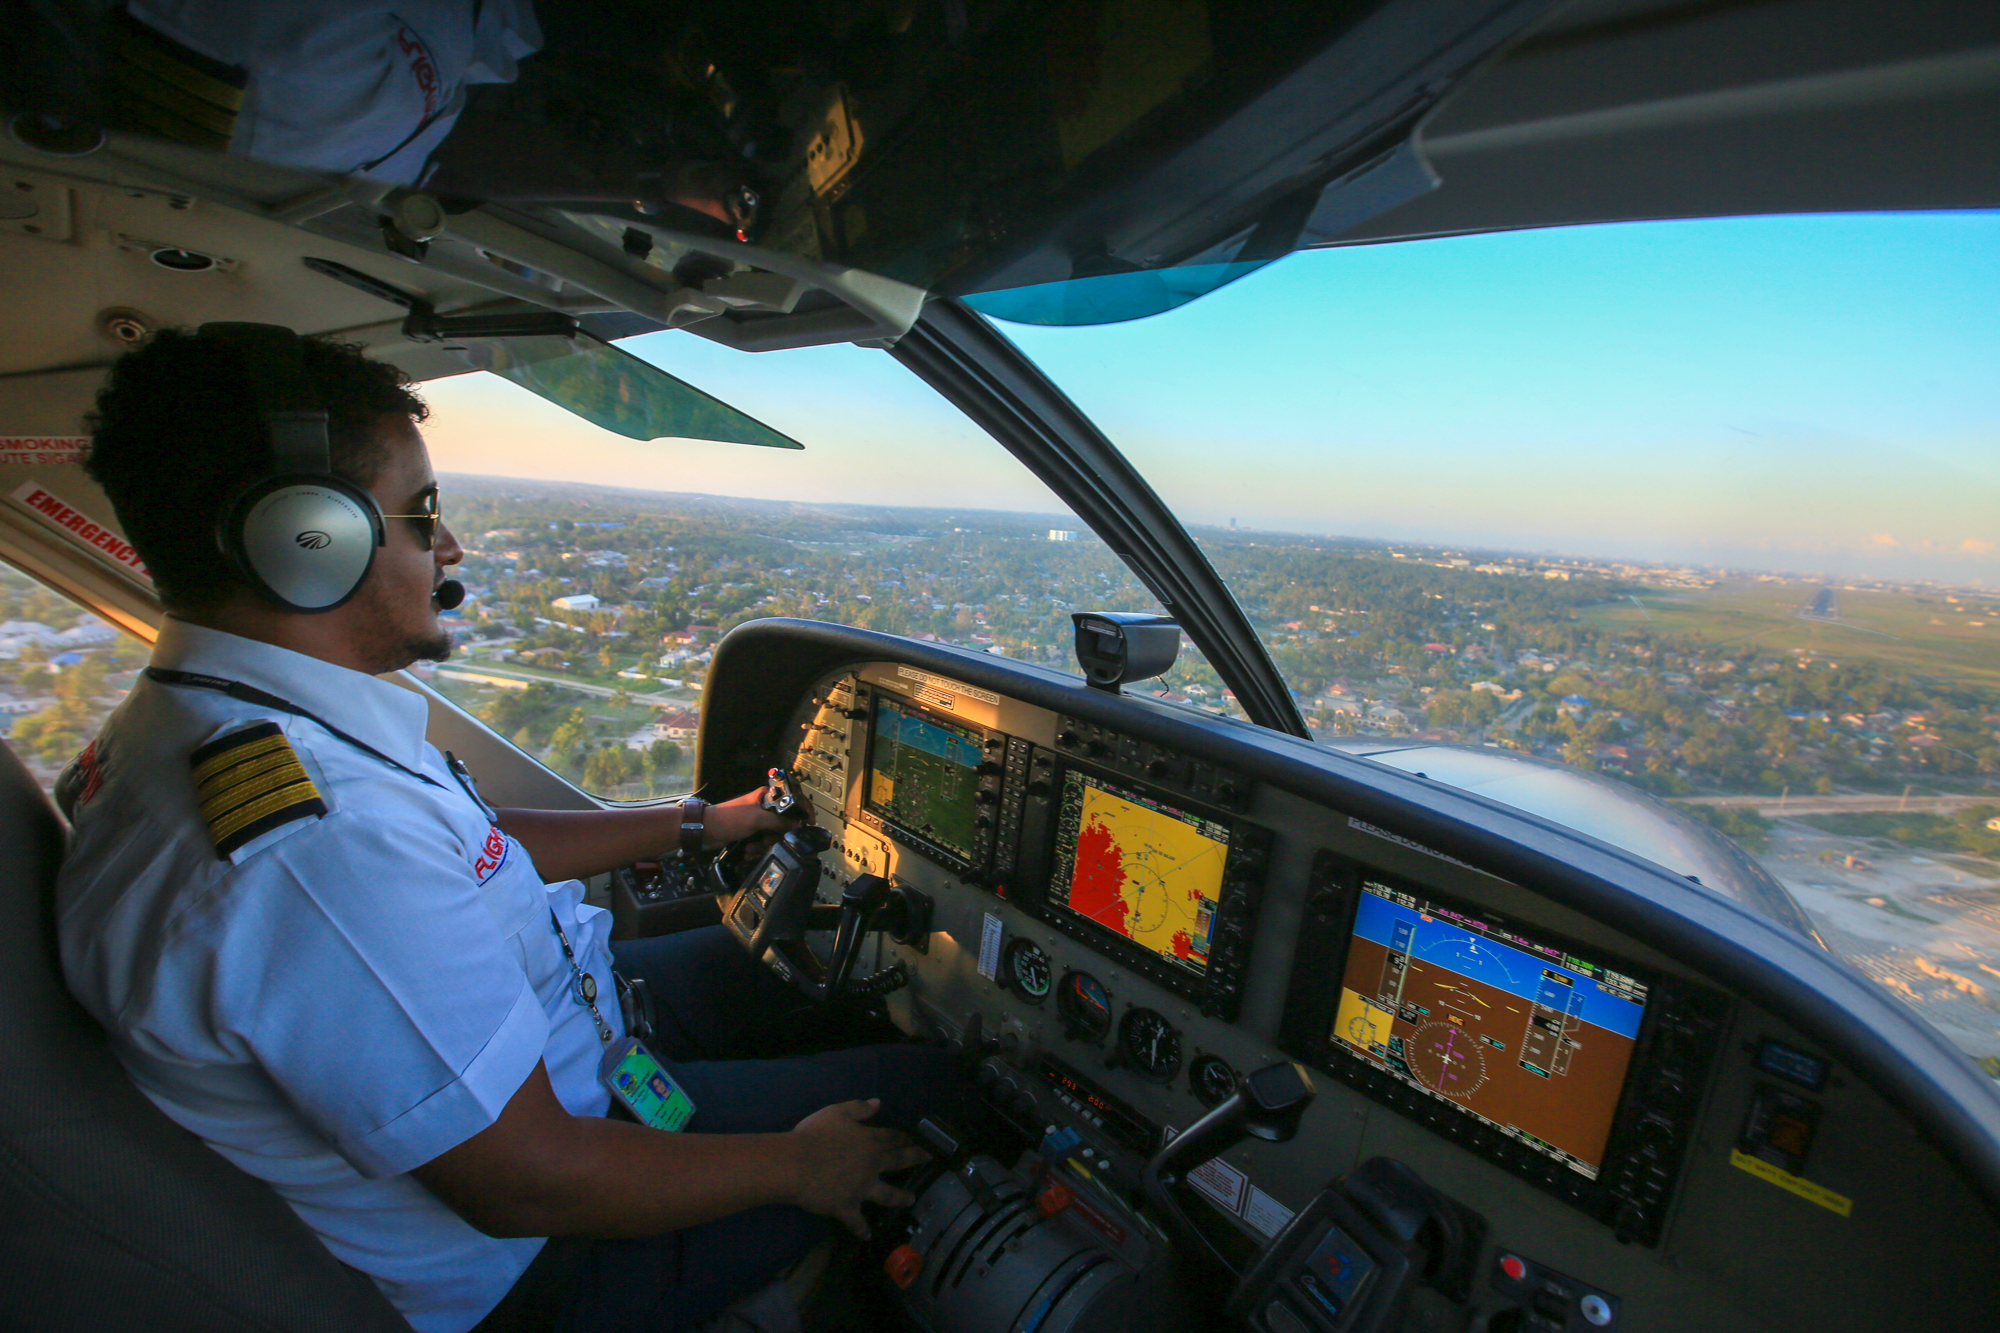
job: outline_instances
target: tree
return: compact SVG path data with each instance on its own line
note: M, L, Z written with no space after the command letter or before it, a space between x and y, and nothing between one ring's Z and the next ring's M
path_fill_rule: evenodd
M99 722L97 696L102 691L108 663L92 654L54 678L56 702L16 723L10 737L15 745L30 752L47 765L62 764L84 747L95 733Z
M631 779L638 765L632 752L622 745L601 747L591 753L585 763L583 773L583 784L586 789L600 794L607 793Z
M1453 691L1440 690L1427 704L1427 716L1432 725L1446 727L1476 728L1485 726L1497 719L1499 712L1498 702L1490 691L1477 690Z
M644 753L644 759L649 775L656 774L664 775L676 772L682 761L683 753L681 747L671 740L661 739L653 742Z

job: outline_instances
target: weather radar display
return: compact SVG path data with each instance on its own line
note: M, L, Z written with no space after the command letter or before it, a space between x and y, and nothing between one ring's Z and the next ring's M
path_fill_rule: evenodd
M1048 902L1124 939L1197 976L1206 972L1212 927L1229 845L1229 828L1071 770L1065 777Z
M973 858L979 765L984 757L981 739L974 731L927 718L892 701L878 698L869 753L870 769L865 805L885 820L969 863Z
M1332 1036L1334 1043L1593 1180L1598 1174L1647 1001L1647 986L1634 978L1505 925L1449 907L1380 881L1363 880Z

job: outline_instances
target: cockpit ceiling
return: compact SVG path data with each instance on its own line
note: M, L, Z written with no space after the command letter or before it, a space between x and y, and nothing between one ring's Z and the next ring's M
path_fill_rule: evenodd
M1896 5L1868 0L1696 0L1674 3L1589 0L1565 8L1447 99L1424 126L1421 142L1443 186L1355 227L1339 243L1597 222L1759 214L1985 208L2000 205L2000 155L1994 152L1993 127L2000 122L2000 7L1935 0Z
M711 0L664 7L639 0L505 0L407 17L307 6L168 5L136 0L107 16L86 5L42 7L60 15L15 48L30 61L1 87L15 140L54 154L88 156L105 131L426 191L456 208L476 202L663 225L870 272L949 294L1190 262L1222 246L1273 257L1293 247L1323 186L1403 139L1436 98L1549 9L1550 0L1409 0L1337 5L1298 0L824 0L772 0L751 21Z
M735 245L832 271L859 269L920 290L961 295L1186 265L1236 270L1305 246L1590 221L1773 212L1981 207L2000 203L2000 159L1989 148L2000 100L2000 8L1938 0L1694 0L1690 3L1396 0L1374 5L1233 0L903 0L777 0L748 25L718 4L497 2L474 8L473 31L409 34L431 66L411 135L391 107L363 106L383 123L376 143L354 115L312 122L368 61L336 69L332 6L310 61L295 30L221 31L200 5L123 7L152 27L84 5L37 7L48 19L13 46L0 86L15 155L90 174L93 154L156 160L167 139L195 178L255 193L256 165L277 162L325 183L342 174L380 184L361 211L394 212L401 191L422 190L455 218L498 213L586 237L646 283L699 285L729 274L710 252ZM367 215L351 240L438 268L415 225L400 241ZM642 300L608 296L608 304L673 323ZM288 119L277 133L268 122L281 94ZM510 295L535 299L532 273Z

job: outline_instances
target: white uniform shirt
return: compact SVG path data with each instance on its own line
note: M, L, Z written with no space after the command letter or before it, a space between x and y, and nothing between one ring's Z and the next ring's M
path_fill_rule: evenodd
M362 175L397 184L419 183L430 154L452 129L465 106L468 84L513 82L519 60L539 49L542 37L530 0L405 0L328 4L321 0L133 0L128 9L134 18L204 56L248 71L249 78L230 147L233 154L310 169Z
M541 1248L541 1239L492 1239L473 1229L407 1173L490 1125L540 1060L546 1062L556 1095L574 1115L604 1115L610 1100L596 1076L603 1047L551 924L552 907L599 988L599 1007L616 1035L624 1035L609 971L609 914L583 904L579 881L543 885L525 849L498 829L423 738L428 707L422 697L381 680L273 646L169 619L153 652L154 665L235 680L287 699L441 785L432 787L299 717L143 677L77 764L74 836L56 894L62 962L70 988L110 1034L125 1068L156 1105L239 1167L271 1184L340 1259L369 1274L420 1333L460 1333L489 1312ZM264 720L278 723L328 810L272 828L220 859L199 805L188 757L200 746Z

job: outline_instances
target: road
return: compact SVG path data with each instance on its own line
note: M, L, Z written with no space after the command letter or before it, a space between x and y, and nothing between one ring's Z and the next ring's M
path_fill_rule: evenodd
M477 675L499 677L533 683L542 683L600 698L610 698L619 692L613 688L546 676L482 662L471 661L441 666L440 673L462 672ZM689 707L688 699L663 693L642 694L627 689L627 696L635 703L664 707Z
M1751 808L1766 816L1843 814L1848 813L1916 813L1949 814L1977 805L2000 804L2000 791L1989 795L1949 796L1848 795L1795 795L1787 797L1764 795L1746 795L1679 798L1678 803L1722 807Z

